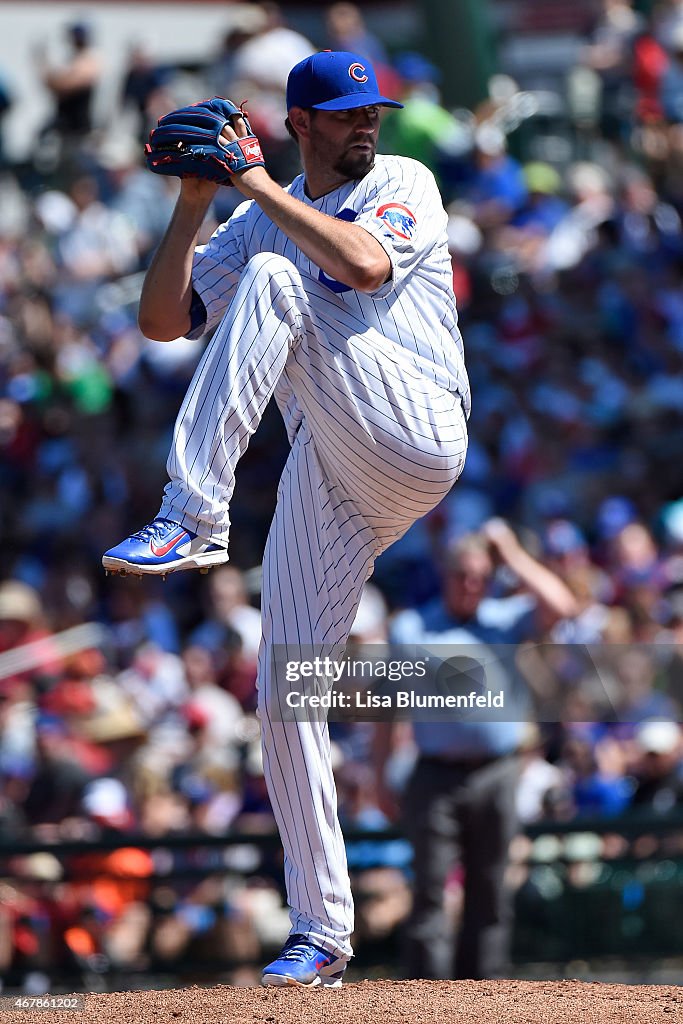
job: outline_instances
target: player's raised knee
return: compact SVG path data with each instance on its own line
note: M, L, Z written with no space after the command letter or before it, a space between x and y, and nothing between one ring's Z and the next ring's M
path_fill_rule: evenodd
M262 277L266 276L272 277L276 275L288 274L299 277L299 272L294 264L288 259L283 256L274 253L262 252L251 257L247 262L245 270L249 275Z

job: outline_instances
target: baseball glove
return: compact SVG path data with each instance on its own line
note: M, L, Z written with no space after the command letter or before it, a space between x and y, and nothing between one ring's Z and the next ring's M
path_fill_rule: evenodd
M174 111L160 118L145 147L146 163L152 172L184 178L200 178L222 184L232 185L231 176L251 166L264 166L259 140L254 135L244 111L230 100L220 97L215 97ZM243 118L249 135L229 143L220 137L225 124L235 128L235 118Z

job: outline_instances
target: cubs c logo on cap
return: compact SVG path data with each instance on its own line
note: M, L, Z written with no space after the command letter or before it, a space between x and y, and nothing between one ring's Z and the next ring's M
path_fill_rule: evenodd
M364 73L366 70L365 66L357 62L350 65L348 72L349 76L356 82L362 84L368 82L368 75Z

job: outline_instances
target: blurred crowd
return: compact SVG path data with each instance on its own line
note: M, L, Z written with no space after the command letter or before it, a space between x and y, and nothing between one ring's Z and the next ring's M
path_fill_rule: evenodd
M516 600L526 631L514 640L516 666L530 693L529 719L553 724L527 728L520 744L524 766L517 807L523 822L644 809L662 814L683 803L683 660L675 650L683 631L683 301L683 3L663 2L646 18L627 0L605 0L575 68L556 85L551 126L547 96L499 74L477 110L447 109L440 98L440 71L416 51L389 55L352 3L333 4L312 41L290 28L274 3L255 4L249 24L232 29L200 68L163 66L141 45L133 49L107 129L92 116L103 61L88 23L68 25L69 59L58 67L36 52L36 87L49 91L54 107L33 161L12 166L1 154L2 115L13 105L11 84L0 78L0 837L47 840L271 830L272 820L263 781L255 713L255 660L259 641L258 568L287 446L277 413L270 409L240 466L232 514L232 563L205 578L185 573L164 583L103 578L100 553L152 517L158 505L173 421L203 343L154 344L140 335L135 306L145 269L171 215L178 183L143 169L140 145L160 114L205 95L249 96L249 115L273 176L284 183L297 173L297 153L284 128L284 87L290 66L320 47L353 50L374 60L383 93L402 97L405 109L386 114L380 148L426 162L438 177L449 214L449 242L474 400L467 467L454 492L380 559L353 630L359 643L385 642L401 612L425 608L453 590L464 594L469 617L487 601ZM17 882L1 881L0 969L40 989L49 964L94 971L213 954L248 963L287 932L276 853L248 845L186 852L136 848L59 859L48 853L14 856L8 866ZM409 726L395 729L379 780L373 762L373 726L332 726L343 824L380 829L396 818L395 802L416 755ZM399 842L348 844L359 894L359 935L371 940L389 932L407 913L409 848ZM562 584L563 602L536 601L532 577L516 571L515 543ZM235 208L235 190L222 189L206 235Z

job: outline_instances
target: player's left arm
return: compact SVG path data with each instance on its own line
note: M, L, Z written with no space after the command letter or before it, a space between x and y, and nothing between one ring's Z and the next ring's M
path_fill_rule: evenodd
M329 277L361 292L372 293L378 290L391 276L391 262L384 248L369 232L358 226L335 218L309 207L288 193L272 179L263 167L256 166L234 175L233 183L246 198L253 199L274 224L278 226L310 260ZM243 126L237 125L236 132L244 131Z

